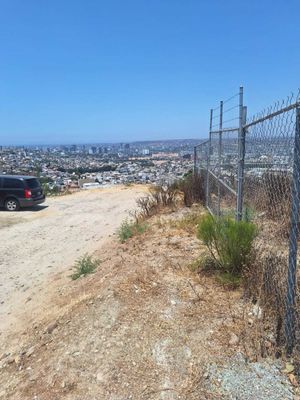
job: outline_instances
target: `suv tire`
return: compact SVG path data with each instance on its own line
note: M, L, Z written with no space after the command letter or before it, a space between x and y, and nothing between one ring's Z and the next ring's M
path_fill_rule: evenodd
M14 198L10 198L5 201L5 210L11 212L15 211L19 211L20 207L20 205L17 199Z

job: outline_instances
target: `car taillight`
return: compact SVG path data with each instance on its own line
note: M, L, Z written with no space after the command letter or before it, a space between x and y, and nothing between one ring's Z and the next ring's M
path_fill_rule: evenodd
M25 189L25 198L31 198L32 195L31 190Z

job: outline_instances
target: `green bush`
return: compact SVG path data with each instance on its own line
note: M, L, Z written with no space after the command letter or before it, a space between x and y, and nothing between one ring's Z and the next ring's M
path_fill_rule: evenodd
M126 221L123 221L119 229L118 230L118 236L121 242L123 243L127 240L133 236L133 232L132 225L128 220L124 220Z
M75 280L81 277L94 272L99 265L101 260L97 259L92 259L92 256L85 254L85 255L78 259L75 264L74 269L75 267L75 271L71 276L72 279Z
M215 217L207 214L202 217L198 227L197 237L202 240L209 250L211 255L222 272L226 272L236 276L240 276L243 268L245 266L249 263L253 242L257 234L256 226L252 223L244 221L237 222L233 218L227 217Z
M141 234L145 232L148 227L147 224L138 222L131 222L127 220L123 221L117 233L120 240L122 244L130 238L137 234Z
M141 234L145 232L148 226L147 224L143 223L135 223L134 226L135 231L139 234Z

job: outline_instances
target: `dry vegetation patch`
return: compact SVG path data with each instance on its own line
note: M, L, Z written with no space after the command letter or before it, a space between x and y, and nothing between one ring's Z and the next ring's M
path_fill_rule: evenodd
M229 397L212 384L214 378L207 375L207 367L212 364L220 367L237 352L244 351L242 342L244 306L240 290L229 290L207 274L197 274L188 268L204 249L194 234L195 218L180 211L162 220L149 219L150 229L122 244L116 241L109 243L94 256L101 258L101 264L93 274L71 283L60 300L62 311L55 321L49 321L47 325L38 325L33 329L31 339L25 343L20 343L19 352L5 357L1 360L0 399L47 400L142 399L225 399Z

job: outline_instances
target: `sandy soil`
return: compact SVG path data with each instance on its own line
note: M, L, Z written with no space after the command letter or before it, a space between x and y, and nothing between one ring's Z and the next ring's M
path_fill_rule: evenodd
M99 248L109 237L115 233L121 222L135 206L135 199L147 190L140 186L85 191L66 196L47 199L46 203L33 209L12 213L0 211L0 277L0 343L2 350L6 345L7 335L12 332L16 333L23 325L23 321L27 323L49 309L48 293L52 291L53 282L59 280L59 273L69 273L74 261L85 253L90 253Z
M61 279L59 288L52 300L52 307L57 311L43 321L33 323L20 338L15 352L8 348L5 354L0 355L0 400L207 400L211 399L272 400L293 399L292 390L287 378L281 372L282 365L271 367L263 361L250 370L249 359L243 338L245 326L244 314L245 308L241 290L231 290L217 282L214 276L192 270L191 266L204 249L193 233L165 220L148 220L148 230L122 244L112 238L94 254L103 260L95 273L75 281L66 276ZM181 213L171 213L170 218L179 218ZM257 395L251 396L255 386ZM240 354L243 362L235 357Z

